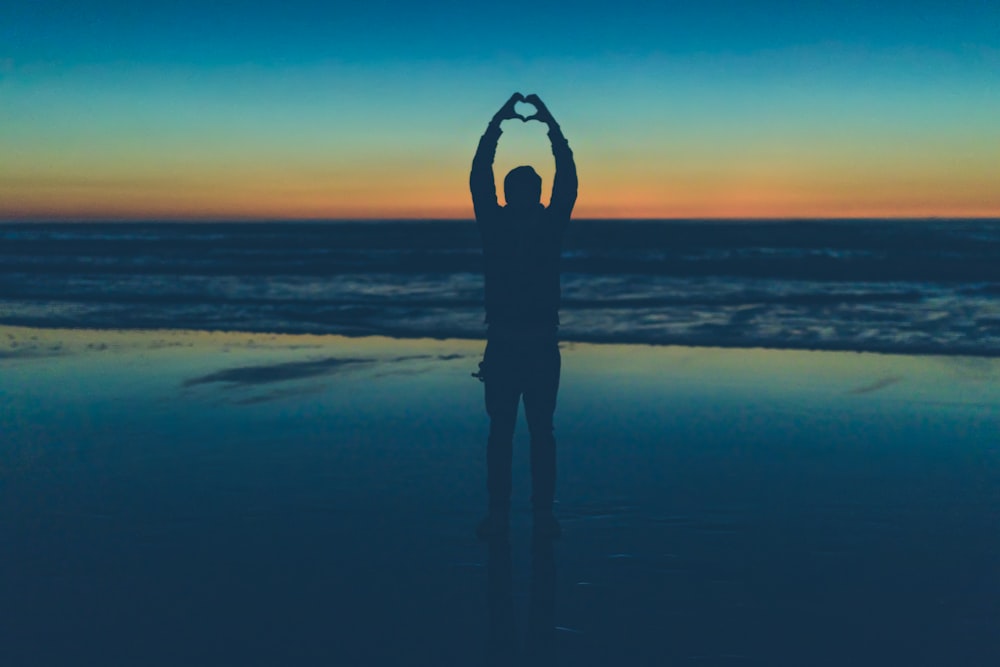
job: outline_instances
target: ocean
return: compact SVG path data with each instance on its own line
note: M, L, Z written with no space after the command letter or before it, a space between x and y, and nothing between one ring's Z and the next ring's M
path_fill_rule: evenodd
M998 356L1000 345L1000 220L935 219L931 220L646 221L582 220L572 222L565 239L562 263L561 337L567 341L813 349ZM480 240L472 221L339 221L335 222L178 223L32 223L0 225L0 324L39 327L203 330L444 338L484 337Z

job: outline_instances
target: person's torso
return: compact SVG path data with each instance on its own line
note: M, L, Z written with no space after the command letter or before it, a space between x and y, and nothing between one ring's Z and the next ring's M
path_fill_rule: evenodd
M499 209L495 218L482 222L485 286L485 302L489 325L557 326L560 295L560 260L562 225L552 219L547 209L540 205L537 209L515 211L508 208Z

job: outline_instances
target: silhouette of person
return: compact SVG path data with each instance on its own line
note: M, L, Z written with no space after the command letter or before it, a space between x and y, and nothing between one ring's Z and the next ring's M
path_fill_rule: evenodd
M472 164L470 183L475 215L483 243L487 345L478 376L485 384L485 401L490 423L487 451L487 484L490 510L476 530L481 538L507 532L511 491L512 442L519 404L523 400L531 443L532 500L535 532L556 536L560 529L553 512L556 471L556 457L553 421L560 375L561 359L558 346L561 242L577 196L577 175L572 153L556 121L538 96L516 93L498 110L481 138ZM503 121L516 118L525 122L535 119L547 125L556 168L549 207L541 203L541 177L528 165L510 170L504 180L505 207L498 204L492 167ZM536 114L526 118L515 111L515 104L523 101L535 106Z

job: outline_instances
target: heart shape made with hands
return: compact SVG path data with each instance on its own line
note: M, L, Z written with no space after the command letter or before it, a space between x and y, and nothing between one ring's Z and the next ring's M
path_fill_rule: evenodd
M517 101L514 106L514 112L518 118L519 118L524 122L526 122L539 111L537 109L533 104L522 101Z

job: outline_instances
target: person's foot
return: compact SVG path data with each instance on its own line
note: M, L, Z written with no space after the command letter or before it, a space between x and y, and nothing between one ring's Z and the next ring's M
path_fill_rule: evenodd
M554 539L560 537L561 533L561 527L559 522L551 511L535 511L534 516L533 534L538 537Z
M494 539L504 537L508 534L509 526L509 516L491 512L477 525L476 532L478 538L484 540Z

